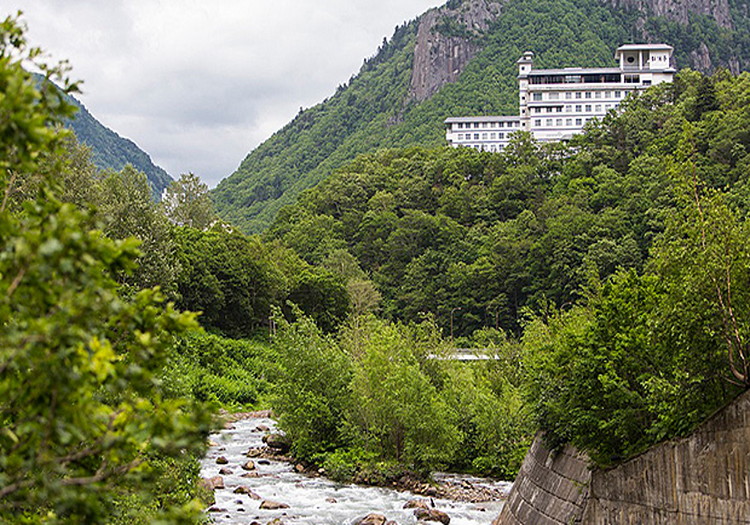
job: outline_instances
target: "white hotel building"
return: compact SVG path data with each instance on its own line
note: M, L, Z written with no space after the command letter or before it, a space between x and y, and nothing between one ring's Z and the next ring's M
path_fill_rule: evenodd
M594 118L601 118L609 111L615 108L630 93L664 82L672 82L675 72L671 62L673 47L663 44L627 44L619 47L614 54L619 67L595 68L533 69L533 52L527 52L518 60L519 72L519 116L454 117L446 119L446 138L453 147L464 146L487 151L501 151L508 142L510 133L520 130L531 132L535 139L541 141L556 141L568 139L581 131L586 122Z

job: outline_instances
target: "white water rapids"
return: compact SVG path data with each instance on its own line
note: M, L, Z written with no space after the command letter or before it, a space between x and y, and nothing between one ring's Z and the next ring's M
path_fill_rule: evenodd
M296 472L287 462L254 460L259 477L245 478L240 476L246 472L240 467L250 459L244 455L250 447L263 447L262 437L266 433L256 429L261 424L274 429L275 421L263 418L251 418L233 423L232 427L210 437L214 443L201 463L201 477L208 478L218 476L220 468L228 468L233 474L222 476L226 488L215 490L215 508L222 512L210 512L211 519L218 525L229 524L248 525L255 521L263 525L279 517L285 525L350 525L358 519L372 512L382 514L401 525L412 525L417 523L412 510L402 508L408 500L425 498L411 493L382 488L337 483L322 477L310 477ZM450 525L488 525L499 513L504 502L467 503L433 498L435 508L447 513L451 517ZM511 483L475 478L465 478L476 486L483 485L501 489L507 493ZM270 500L290 505L288 509L270 510L258 509L262 500ZM247 487L259 495L261 500L253 500L248 495L233 493L238 486ZM217 465L216 458L223 456L229 461L227 465Z

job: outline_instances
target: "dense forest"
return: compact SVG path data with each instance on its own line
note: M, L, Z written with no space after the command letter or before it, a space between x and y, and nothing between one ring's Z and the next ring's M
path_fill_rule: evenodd
M734 24L731 28L720 27L715 19L700 13L692 13L687 25L648 13L613 8L598 0L510 0L501 4L500 14L490 21L487 30L479 32L466 28L456 21L471 2L450 2L441 10L443 22L433 28L436 37L453 38L446 49L463 44L477 46L480 50L465 67L456 82L445 84L433 97L418 101L409 90L414 66L416 34L424 16L396 28L393 35L350 81L322 103L300 112L293 120L247 156L234 174L223 180L213 192L213 199L221 216L247 232L260 232L269 227L280 208L295 201L300 192L327 178L331 172L362 154L383 148L420 146L435 147L444 144L442 121L450 116L517 114L517 60L525 50L534 50L536 67L610 66L614 49L623 43L636 41L667 42L675 48L675 61L678 67L729 67L745 69L750 52L750 35L746 1L731 1ZM421 52L438 53L446 51L436 48ZM714 57L707 65L699 56Z
M0 520L11 523L199 523L213 495L199 484L199 465L209 432L220 424L219 409L271 408L292 443L291 454L337 480L388 485L406 474L426 480L436 468L514 478L533 435L542 429L553 446L572 442L602 465L614 464L660 441L682 435L750 385L750 247L748 167L750 163L750 74L720 70L710 76L684 69L675 80L632 97L568 144L539 144L523 133L501 154L446 148L389 148L357 157L280 213L264 236L249 236L215 215L207 187L190 173L169 185L161 203L154 203L146 176L129 165L118 171L97 169L87 148L61 125L76 112L59 91L37 81L22 66L33 62L68 93L76 92L63 66L43 63L40 53L26 43L22 22L8 17L0 25L0 190ZM467 364L447 359L457 344L493 358Z

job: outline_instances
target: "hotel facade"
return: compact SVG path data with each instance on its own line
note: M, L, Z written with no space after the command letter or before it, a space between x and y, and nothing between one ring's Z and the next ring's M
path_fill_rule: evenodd
M454 147L464 146L486 151L499 152L506 146L512 133L520 130L530 132L536 140L543 142L566 140L581 132L587 121L596 118L600 119L616 107L628 94L660 83L673 81L675 70L672 64L673 47L663 44L627 44L619 47L614 54L619 67L594 68L533 69L533 52L526 52L517 62L519 70L519 116L452 117L445 120L447 142Z

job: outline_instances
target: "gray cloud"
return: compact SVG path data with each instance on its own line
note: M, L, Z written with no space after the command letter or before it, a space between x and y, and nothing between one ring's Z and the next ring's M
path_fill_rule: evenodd
M295 116L300 107L310 107L333 93L336 87L358 71L364 58L373 55L384 36L390 37L395 26L418 15L429 8L442 4L444 0L301 0L106 0L16 0L16 7L24 11L24 20L28 23L30 41L46 50L55 59L69 59L74 68L73 78L84 79L82 102L103 123L137 143L174 176L192 170L213 186L237 167L248 152Z

